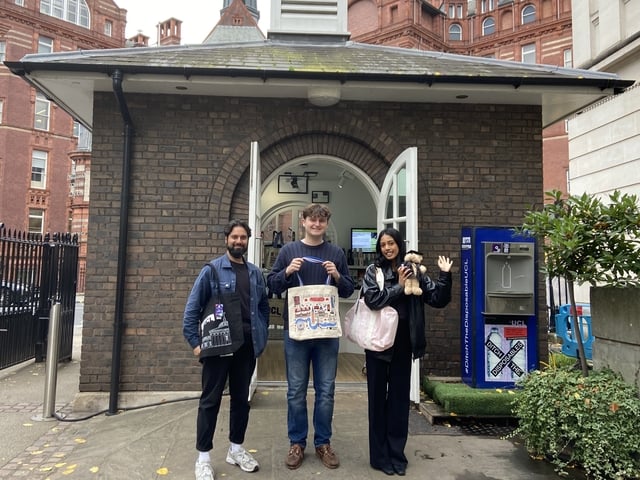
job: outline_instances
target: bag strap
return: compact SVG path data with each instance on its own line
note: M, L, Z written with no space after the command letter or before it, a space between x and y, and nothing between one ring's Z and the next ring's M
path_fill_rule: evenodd
M384 287L384 274L381 268L377 267L376 268L376 280L380 289L382 290Z
M375 266L376 270L376 280L378 285L380 289L384 288L384 275L381 268ZM355 313L357 313L360 304L359 299L363 297L362 296L364 286L362 285L356 301Z
M318 257L312 256L304 256L302 259L311 263L322 264L325 260L322 259ZM298 272L296 272L297 278L298 278L299 286L303 286L304 285L300 276ZM329 285L331 282L331 276L327 274L327 278L324 284Z

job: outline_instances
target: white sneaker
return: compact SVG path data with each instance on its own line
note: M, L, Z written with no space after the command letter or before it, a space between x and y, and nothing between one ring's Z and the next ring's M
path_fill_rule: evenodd
M243 471L248 472L253 472L258 471L259 467L258 462L254 459L252 455L243 448L236 452L232 452L230 447L226 458L226 462L233 465L238 465Z
M196 462L195 467L195 474L196 480L214 480L214 471L210 463L206 462Z

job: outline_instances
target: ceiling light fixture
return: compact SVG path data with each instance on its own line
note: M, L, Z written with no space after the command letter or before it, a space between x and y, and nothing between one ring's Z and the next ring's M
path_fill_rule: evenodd
M337 104L341 97L341 91L339 86L310 86L308 89L308 99L310 103L316 106L323 107L331 106Z

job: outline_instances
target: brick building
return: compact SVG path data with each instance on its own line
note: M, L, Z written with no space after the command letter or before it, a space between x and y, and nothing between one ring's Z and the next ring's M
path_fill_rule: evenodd
M542 201L542 128L586 104L616 92L630 84L613 75L581 72L487 59L347 42L346 1L341 1L332 22L315 22L312 13L303 21L273 15L268 40L226 44L28 56L9 65L13 72L38 85L93 128L90 228L80 390L94 396L109 390L111 400L121 392L185 391L198 389L200 368L182 339L181 316L193 279L205 261L224 252L223 227L231 217L247 218L254 204L265 219L253 239L265 254L272 218L277 228L296 232L297 209L320 193L335 213L331 227L334 242L347 249L349 226L392 224L404 229L411 246L426 252L445 252L458 261L460 227L466 224L518 224L526 210ZM426 357L422 363L423 373L453 376L460 375L460 297L455 286L453 302L446 310L428 312ZM74 94L49 77L54 70L59 78L78 81ZM546 324L540 321L538 349L542 359L546 353ZM251 163L260 165L257 182L250 179Z
M8 228L38 233L71 230L71 212L70 179L73 180L73 152L90 150L90 143L77 142L83 127L53 101L20 79L11 74L4 64L0 64L0 219ZM120 47L124 46L125 12L112 1L98 0L63 1L62 6L49 0L0 0L0 60L15 61L30 53L66 52ZM86 235L86 224L81 232Z
M438 51L521 62L572 67L572 33L571 0L411 0L404 2L393 0L357 0L349 2L348 23L352 40L367 43ZM567 192L568 152L568 138L564 120L546 128L543 132L544 191L555 189Z

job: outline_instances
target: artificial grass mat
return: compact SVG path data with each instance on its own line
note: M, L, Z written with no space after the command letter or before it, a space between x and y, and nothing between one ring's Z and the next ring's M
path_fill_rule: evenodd
M512 406L513 401L518 392L517 389L483 389L473 388L463 383L453 383L434 380L424 377L423 384L423 390L433 401L441 406L448 413L453 415L476 416L513 417Z

